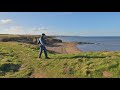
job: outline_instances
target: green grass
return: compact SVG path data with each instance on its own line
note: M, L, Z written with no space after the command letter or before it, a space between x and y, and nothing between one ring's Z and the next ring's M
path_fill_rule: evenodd
M83 52L79 54L57 54L53 52L48 51L50 59L45 59L43 54L42 58L43 58L42 60L38 60L39 47L35 45L27 44L23 43L11 42L0 42L0 78L34 78L36 75L36 77L51 78L106 78L103 74L104 71L108 72L111 74L110 78L119 78L120 76L120 51L104 52ZM110 76L106 77L109 78L109 77Z

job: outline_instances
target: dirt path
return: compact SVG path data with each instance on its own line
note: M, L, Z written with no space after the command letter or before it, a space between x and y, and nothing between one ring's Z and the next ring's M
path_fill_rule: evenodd
M74 54L82 52L75 46L78 44L71 42L65 42L63 43L58 43L53 46L47 46L47 49L51 51L52 51L63 54Z

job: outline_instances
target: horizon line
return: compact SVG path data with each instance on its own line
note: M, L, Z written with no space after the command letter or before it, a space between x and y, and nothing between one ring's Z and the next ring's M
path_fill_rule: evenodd
M120 36L118 36L112 35L114 36L110 35L105 35L101 36L97 35L99 36L93 36L95 35L91 36L79 35L46 35L49 36L72 36L85 37L112 37L110 36L115 37L120 37ZM0 34L1 35L42 35L40 34Z

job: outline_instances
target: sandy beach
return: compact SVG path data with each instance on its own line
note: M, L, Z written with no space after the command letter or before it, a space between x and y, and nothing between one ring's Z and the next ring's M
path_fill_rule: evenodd
M47 50L53 51L57 53L64 54L76 54L81 52L81 50L79 50L76 46L77 44L73 42L64 42L62 43L57 43L51 46L47 46Z

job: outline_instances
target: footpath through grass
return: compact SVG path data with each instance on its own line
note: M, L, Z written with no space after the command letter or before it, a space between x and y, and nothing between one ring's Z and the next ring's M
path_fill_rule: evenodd
M108 52L82 52L79 54L58 54L50 52L49 53L49 57L52 59L45 59L43 53L43 58L42 60L38 60L39 47L35 45L25 44L26 43L8 42L0 42L0 78L107 78L119 78L120 76L120 51Z

